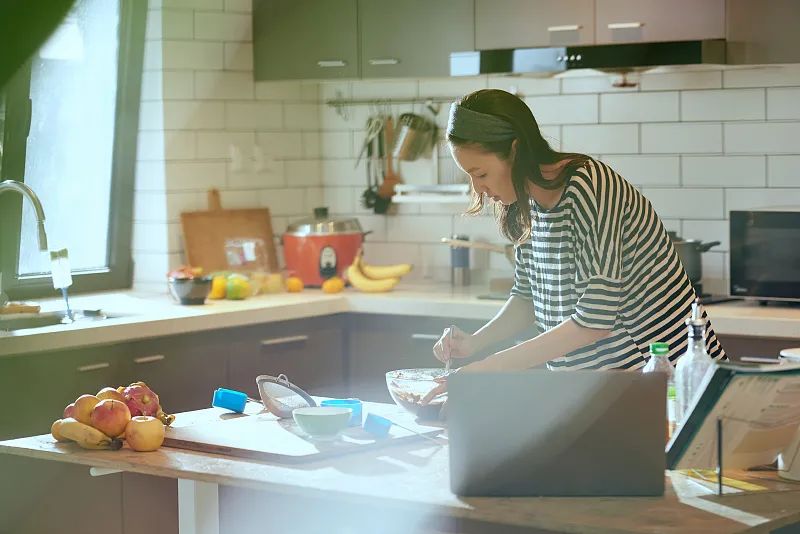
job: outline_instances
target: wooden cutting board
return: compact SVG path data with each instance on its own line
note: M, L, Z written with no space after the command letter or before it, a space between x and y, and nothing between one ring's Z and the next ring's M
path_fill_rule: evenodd
M227 270L229 266L225 254L225 243L227 239L242 238L257 238L263 240L270 272L278 272L278 262L273 237L270 212L268 208L235 209L222 209L218 190L213 189L208 192L209 211L181 212L181 220L186 260L189 265L203 268L205 272Z
M313 439L305 435L291 418L280 420L269 412L252 415L245 415L205 424L201 423L185 427L167 427L164 446L249 459L279 463L299 463L324 459L386 446L413 439L423 439L417 434L393 425L388 436L384 438L376 438L359 427L348 427L334 440L326 441ZM442 431L438 428L418 425L404 421L403 425L425 435L435 435Z

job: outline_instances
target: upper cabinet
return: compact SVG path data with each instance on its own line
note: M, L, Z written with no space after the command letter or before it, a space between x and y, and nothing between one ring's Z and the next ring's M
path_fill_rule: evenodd
M254 39L254 72L256 80L271 80L337 78L355 78L359 75L358 48L357 0L254 0L253 13Z
M496 0L475 0L475 40L477 49L482 50L550 46L582 45L593 44L595 37L594 10L594 0L504 0L500 2Z
M595 43L600 44L666 41L682 41L689 40L725 38L725 0L595 0L596 19Z
M796 0L764 0L756 2L749 0L727 0L727 62L733 64L800 63L800 39L797 28L800 17L800 3Z
M362 73L363 78L414 76L449 76L449 53L474 49L474 0L362 0L357 3L361 29L360 36Z

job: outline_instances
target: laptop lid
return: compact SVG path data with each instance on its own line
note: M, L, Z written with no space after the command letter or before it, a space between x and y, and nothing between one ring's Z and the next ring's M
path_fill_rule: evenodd
M448 417L451 489L455 494L473 496L662 495L664 490L666 426L666 378L664 374L614 371L578 371L560 372L531 370L523 372L493 373L454 373L448 380Z

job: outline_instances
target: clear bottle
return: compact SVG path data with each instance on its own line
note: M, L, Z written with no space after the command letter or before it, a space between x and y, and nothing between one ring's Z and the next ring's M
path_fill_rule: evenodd
M652 372L662 372L667 374L667 441L671 438L676 426L676 402L675 373L672 365L669 359L669 344L660 342L650 344L650 358L643 369L643 373Z
M706 322L698 299L692 305L692 315L686 322L688 329L688 343L686 353L679 358L676 366L675 375L677 398L677 406L676 421L679 426L692 405L699 388L706 374L713 362L706 350L705 343L705 328Z

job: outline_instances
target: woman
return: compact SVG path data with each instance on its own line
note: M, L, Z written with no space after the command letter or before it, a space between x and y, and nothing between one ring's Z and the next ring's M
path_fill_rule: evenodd
M668 342L672 362L685 352L687 339L685 323L696 295L668 235L648 199L607 165L582 154L557 152L545 141L529 108L521 99L502 90L479 90L452 104L446 137L457 165L469 175L474 195L468 214L480 213L486 199L492 199L501 232L515 244L515 278L510 298L496 316L474 334L446 330L433 349L439 361L466 357L510 337L535 323L541 334L518 345L464 366L462 370L481 371L521 370L545 364L552 370L579 369L637 369L645 364L651 342ZM726 357L706 317L706 348L714 359Z

